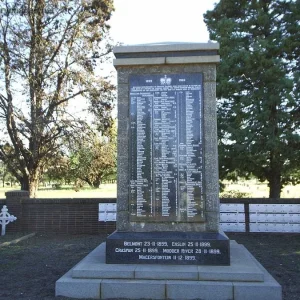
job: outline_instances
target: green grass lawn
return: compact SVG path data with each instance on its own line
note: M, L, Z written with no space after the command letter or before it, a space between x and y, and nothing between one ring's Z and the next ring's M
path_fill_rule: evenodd
M37 193L37 198L116 198L116 184L102 184L99 189L92 189L86 188L81 190L77 192L69 186L67 189L55 189L47 188L49 189L40 188ZM5 191L18 190L21 188L17 186L12 188L0 188L0 199L5 198Z
M247 180L249 181L234 182L230 182L226 181L222 182L226 184L226 187L224 191L224 192L229 191L236 191L248 194L250 198L268 198L269 196L269 189L266 182L264 183L259 182L255 180ZM290 185L286 186L282 189L281 195L281 198L300 198L300 186L299 184L294 186Z
M116 192L117 188L116 184L102 184L99 189L92 189L86 188L76 192L71 186L66 189L50 189L52 188L45 189L41 187L37 193L37 198L116 198ZM268 198L268 190L267 183L261 183L254 180L250 180L248 181L244 181L233 183L225 181L226 186L225 191L236 191L246 193L248 197L257 198ZM295 186L287 186L283 188L281 195L282 198L300 198L300 184ZM0 199L5 198L5 192L11 190L18 190L21 188L17 187L10 188L4 187L6 188L0 188Z

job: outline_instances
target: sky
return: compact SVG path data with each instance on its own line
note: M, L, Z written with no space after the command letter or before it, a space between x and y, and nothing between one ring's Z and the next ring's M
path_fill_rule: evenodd
M206 11L214 9L214 3L219 2L218 0L114 0L115 11L113 14L109 23L111 27L110 33L115 42L120 42L126 45L169 42L191 42L200 43L209 41L209 35L205 24L203 20L203 15Z
M209 35L205 24L203 20L203 15L206 11L214 9L214 4L220 0L114 0L114 4L115 10L109 22L107 22L111 25L110 34L116 44L118 42L126 45L171 42L191 42L200 43L209 41ZM113 77L111 78L112 82L116 84L116 72L111 61L109 61L102 66L104 75L111 73ZM83 102L73 105L73 113L81 114ZM114 115L117 113L114 110Z

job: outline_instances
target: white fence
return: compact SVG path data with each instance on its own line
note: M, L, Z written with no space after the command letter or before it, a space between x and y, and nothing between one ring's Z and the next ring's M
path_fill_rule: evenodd
M242 204L220 203L220 225L222 230L229 232L281 232L300 233L300 204L262 204L244 203Z
M246 230L245 211L244 204L220 204L220 226L223 231L228 232L245 232Z
M300 233L300 199L281 199L274 201L270 199L220 199L220 226L223 231L228 232L279 232ZM116 221L116 203L101 203L99 206L99 221L103 221L107 222L112 221Z

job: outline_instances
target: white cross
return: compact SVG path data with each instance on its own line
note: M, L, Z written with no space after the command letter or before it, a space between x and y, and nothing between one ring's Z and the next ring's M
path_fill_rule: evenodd
M16 220L17 218L14 216L9 214L8 211L7 207L5 204L1 210L0 217L0 223L2 226L1 236L5 235L5 231L6 225L10 222L12 222Z

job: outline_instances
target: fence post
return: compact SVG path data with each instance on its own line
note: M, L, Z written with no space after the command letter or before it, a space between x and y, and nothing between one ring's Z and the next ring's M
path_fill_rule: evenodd
M29 192L27 191L20 190L17 190L13 191L9 191L5 193L6 198L6 202L7 208L8 208L10 213L17 217L17 220L8 227L8 232L15 232L24 230L23 226L22 225L23 221L22 214L23 216L23 211L22 202L25 200L29 199Z
M246 233L249 233L250 231L250 218L249 207L249 203L244 203L245 220L245 229Z

